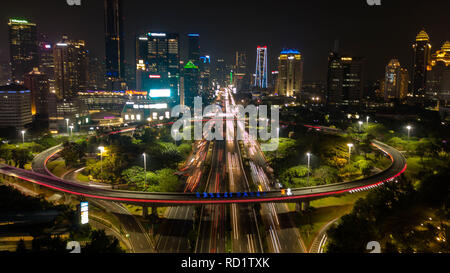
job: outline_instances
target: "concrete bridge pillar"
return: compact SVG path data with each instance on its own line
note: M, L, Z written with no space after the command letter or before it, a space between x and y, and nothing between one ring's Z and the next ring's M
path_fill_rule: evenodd
M308 199L307 201L303 201L302 204L302 211L306 211L310 206L310 202Z
M153 205L152 206L151 212L153 216L157 216L157 206Z
M149 217L148 216L148 206L143 206L142 209L142 216L145 218Z

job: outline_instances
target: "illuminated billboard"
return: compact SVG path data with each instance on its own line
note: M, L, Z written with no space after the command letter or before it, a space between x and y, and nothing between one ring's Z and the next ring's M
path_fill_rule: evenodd
M88 210L88 202L81 202L80 204L81 220L81 224L87 224L89 221Z
M170 97L171 94L170 89L150 89L150 94L148 95L152 98L165 97Z

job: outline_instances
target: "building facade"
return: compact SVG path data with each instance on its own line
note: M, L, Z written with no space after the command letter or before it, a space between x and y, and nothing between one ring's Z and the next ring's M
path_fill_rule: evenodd
M407 95L408 87L408 81L409 79L407 70L401 67L400 62L396 59L392 59L385 68L384 89L383 95L386 102L392 99L405 99Z
M254 82L254 86L257 87L262 88L266 88L268 87L267 68L268 70L267 63L267 46L258 46L257 48L256 69Z
M278 58L278 67L277 88L275 89L275 93L280 96L293 97L299 95L302 89L303 71L303 60L302 56L298 50L292 49L286 49L288 50L283 50Z
M11 62L11 75L13 82L23 83L24 75L33 70L34 67L38 67L39 65L38 44L37 39L36 24L24 20L14 19L10 19L8 24L9 30L10 64Z
M427 78L427 71L431 70L431 46L430 39L427 33L422 29L416 37L416 39L412 46L413 50L413 66L411 70L411 76L412 88L410 96L417 100L422 100L425 98Z
M31 91L25 87L20 85L12 84L13 85L0 86L0 127L5 128L13 127L17 130L21 130L25 128L26 125L31 123L32 121L31 105L32 101L31 96Z
M124 36L123 27L122 0L104 0L105 36L105 61L106 75L109 81L118 81L123 80L125 75L124 58L125 51L124 50Z

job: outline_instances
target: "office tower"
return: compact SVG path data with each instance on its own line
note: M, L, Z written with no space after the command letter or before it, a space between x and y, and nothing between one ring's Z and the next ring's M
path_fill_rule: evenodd
M55 92L54 68L54 56L53 49L54 45L50 41L46 35L41 34L39 40L38 44L39 60L39 71L45 75L48 79L49 84L50 92Z
M8 24L9 28L10 64L11 62L11 74L13 82L23 82L24 75L32 71L34 67L38 67L39 63L37 43L37 39L36 24L24 20L14 19L10 19Z
M438 62L442 62L447 66L449 66L450 64L450 41L446 41L442 46L441 49L432 54L431 61L432 66L436 65Z
M427 33L422 29L416 37L416 40L412 47L413 47L413 66L411 71L412 75L411 79L412 81L412 96L416 99L422 99L425 97L427 78L427 71L431 70L431 48L430 39Z
M76 97L77 92L86 90L88 85L88 71L89 73L88 64L88 56L84 41L70 41L67 36L63 36L62 40L55 45L54 51L56 94L61 99L70 99Z
M176 102L179 98L180 57L179 50L179 35L175 33L161 33L151 32L144 35L138 36L136 42L137 46L136 53L136 88L140 90L161 89L170 89L171 98Z
M187 35L188 37L188 61L192 61L196 66L198 66L200 61L200 49L199 34L192 33Z
M32 122L31 103L31 93L28 89L21 85L11 84L12 85L0 86L0 127L4 128L13 127L17 130L24 129L26 125Z
M9 82L11 71L9 63L3 63L1 64L0 65L0 85L5 85Z
M233 84L236 88L238 92L242 90L250 88L249 87L249 80L247 68L247 56L244 52L240 52L236 51L235 58L234 73L234 77Z
M88 89L91 90L103 90L106 88L105 67L104 62L99 58L90 56L89 59L89 76Z
M49 90L49 84L48 77L44 73L40 72L38 68L34 68L31 72L25 75L25 87L31 91L31 109L32 115L38 115L40 119L44 120L48 120L48 99L50 91Z
M200 57L199 67L200 77L200 92L203 93L211 93L211 68L210 57L209 55L205 55Z
M109 81L118 81L123 80L125 75L124 60L124 40L123 29L122 0L104 0L104 13L105 41L105 57L106 75Z
M427 96L434 98L443 92L443 82L446 75L450 69L450 42L446 41L442 46L441 49L432 54L431 59L431 71L428 71L427 82Z
M224 59L222 58L217 58L215 62L214 74L214 78L216 85L223 86L226 84L226 75L227 73L226 68L226 64Z
M363 75L364 69L364 59L360 57L341 56L336 52L330 52L328 60L327 85L327 104L337 104L346 105L359 103L362 98L363 93L364 79Z
M291 97L299 95L301 91L302 86L303 68L303 60L302 56L298 50L292 49L283 50L278 58L278 81L276 93L280 96L284 96Z
M199 96L201 96L199 88L199 68L191 61L190 61L184 66L183 70L184 86L184 103L186 106L193 107L194 99L194 97Z
M384 88L384 92L383 94L385 102L391 99L403 99L407 96L408 82L408 74L407 70L402 68L398 60L393 58L386 67L385 71Z
M256 69L255 77L254 86L261 88L267 88L267 81L268 83L267 74L267 46L258 46L257 48Z

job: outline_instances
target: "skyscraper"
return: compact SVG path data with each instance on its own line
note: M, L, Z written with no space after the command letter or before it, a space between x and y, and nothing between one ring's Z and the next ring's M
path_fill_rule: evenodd
M25 75L26 74L33 70L34 67L38 67L39 63L38 54L38 46L37 39L36 24L24 20L14 19L10 19L8 24L9 28L10 61L11 65L11 72L12 80L22 82Z
M427 78L427 71L431 70L431 48L430 39L428 35L425 30L421 30L417 36L415 42L412 47L413 47L413 66L411 70L412 90L412 97L421 99L425 97Z
M191 61L190 61L184 66L183 70L184 86L184 104L190 107L193 107L194 99L194 97L199 96L201 96L199 88L199 68Z
M39 44L38 43L39 58L40 62L39 63L39 69L40 73L43 73L48 79L48 80L50 91L55 91L54 68L54 58L53 47L54 47L53 43L49 41L48 37L45 35L40 35Z
M12 85L0 86L0 127L6 128L9 127L13 127L17 130L24 129L26 125L32 122L31 105L31 93L28 89L21 85L11 84Z
M363 74L364 70L364 59L360 57L341 56L336 52L330 52L328 60L327 87L327 104L336 104L341 105L358 104L362 98L363 94L364 80Z
M200 37L199 34L193 33L191 33L187 35L188 37L188 61L192 61L196 66L198 66L200 61L200 40L199 42Z
M234 76L233 85L236 87L237 91L243 90L244 89L248 89L249 85L248 73L247 68L247 55L243 52L236 51L235 58L234 72Z
M402 68L398 60L393 58L387 65L385 70L384 89L384 99L387 101L391 99L403 99L407 96L408 82L408 77L407 70Z
M63 36L62 40L55 45L54 52L55 72L56 94L61 99L70 99L76 97L77 92L87 90L89 76L88 75L88 56L84 41L70 41L67 36Z
M176 101L179 99L180 56L179 51L179 35L176 33L164 33L150 32L145 35L138 36L136 41L137 45L136 56L136 81L137 89L145 90L156 89L170 89L172 98Z
M48 121L49 115L49 111L48 113L49 108L48 104L49 92L49 82L48 78L44 73L40 72L38 68L34 68L31 72L25 75L25 85L31 92L31 111L32 115L38 115L40 119Z
M258 46L257 48L256 69L254 86L261 88L267 88L267 81L268 83L267 74L267 46Z
M301 91L302 86L303 68L303 60L302 56L298 50L292 49L283 50L278 58L278 82L276 91L277 95L291 97L298 95Z
M104 0L105 36L105 55L106 75L110 81L116 81L124 78L125 73L124 62L124 42L123 29L122 0Z

